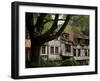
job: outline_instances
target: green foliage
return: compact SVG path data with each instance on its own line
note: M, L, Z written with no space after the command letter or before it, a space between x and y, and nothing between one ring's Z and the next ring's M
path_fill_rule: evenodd
M37 67L36 64L30 61L26 61L26 68L30 68Z
M86 16L82 15L80 16L73 16L72 19L71 25L75 27L82 27L82 28L86 26L87 28L89 25L89 16L84 15Z
M44 33L48 31L51 27L53 23L53 21L49 22L48 21L45 25L44 23L44 27L42 33Z
M55 61L50 61L49 59L49 61L41 59L40 61L40 65L38 66L43 67L54 67L52 66L56 67L54 66L59 66L57 62Z
M47 32L52 26L52 25L54 21L50 21L52 20L52 15L54 14L49 14L45 17L44 22L44 26L42 32L43 33Z
M69 30L70 29L74 32L76 32L77 33L78 32L79 33L79 32L82 32L82 33L89 33L89 16L88 15L72 15L72 17L71 20L69 21L69 23L66 28ZM40 27L41 28L41 34L42 34L46 32L52 27L52 24L55 22L53 20L54 20L54 16L55 14L47 14L43 20L43 27ZM34 17L34 23L36 23L38 17L37 15L39 15L39 14L34 14L33 18ZM63 15L63 19L65 19L65 17L66 15ZM60 14L60 16L62 15ZM64 31L66 31L66 29ZM67 28L67 27L69 27ZM68 28L70 28L68 29Z
M80 33L88 34L89 32L89 16L87 15L79 15L75 16L72 16L72 17L69 23L65 29L64 31L66 32L71 30L71 32Z
M42 67L46 67L47 65L47 61L43 60L40 56L40 61L39 66Z
M77 60L71 59L67 59L63 61L61 65L62 66L74 66L79 64L75 61Z
M48 66L49 67L58 66L56 62L54 61L48 61L47 67Z
M63 66L74 66L78 65L78 62L76 60L72 59L67 59L63 61L58 62L56 61L50 61L49 59L49 61L41 59L40 58L40 63L37 67L36 64L34 62L26 61L26 68L29 67L27 68L40 67L50 67Z

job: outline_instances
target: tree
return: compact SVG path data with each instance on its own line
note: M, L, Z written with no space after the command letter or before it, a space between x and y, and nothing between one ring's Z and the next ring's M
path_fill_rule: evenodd
M87 15L75 15L77 16L73 16L72 19L72 20L69 24L71 27L72 25L72 30L76 32L77 34L77 32L80 33L80 32L86 35L89 35L89 16Z
M30 36L31 44L31 61L36 67L39 66L40 49L40 47L45 43L58 37L62 32L65 28L69 21L71 17L71 15L66 15L66 16L65 18L65 14L62 19L58 18L60 17L59 14L49 14L41 13L37 14L31 13L26 13L26 29L27 29ZM58 23L61 19L63 22L64 23L60 26L58 26ZM45 28L49 26L49 25L47 25L45 24L49 23L50 25L50 27L47 29Z

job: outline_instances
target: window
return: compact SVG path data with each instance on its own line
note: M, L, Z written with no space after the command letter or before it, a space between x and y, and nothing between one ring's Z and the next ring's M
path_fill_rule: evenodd
M59 48L57 47L55 47L55 54L58 54L59 50Z
M43 54L47 53L45 51L45 46L42 46L42 54Z
M49 47L47 47L47 54L49 54Z
M90 54L90 52L88 48L88 57Z
M89 46L87 45L89 45L89 40L87 39L85 39L85 45Z
M76 56L76 49L73 49L73 55Z
M87 49L84 50L85 56L88 56Z
M66 47L65 51L67 52L71 52L71 45L67 44L64 46Z
M82 55L80 54L81 52L80 51L82 50L78 49L78 56Z
M80 38L77 38L78 42L79 45L81 40Z
M50 52L52 54L54 54L54 47L51 47Z

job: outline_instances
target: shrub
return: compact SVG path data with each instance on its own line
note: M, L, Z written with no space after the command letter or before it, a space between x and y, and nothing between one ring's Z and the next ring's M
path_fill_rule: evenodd
M79 64L75 61L77 60L71 59L68 59L64 60L61 64L61 66L74 66Z

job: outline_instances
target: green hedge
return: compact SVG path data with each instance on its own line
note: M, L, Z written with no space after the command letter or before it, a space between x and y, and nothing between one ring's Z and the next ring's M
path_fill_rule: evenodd
M61 66L73 66L78 65L77 61L73 59L67 59L63 61L62 60Z

